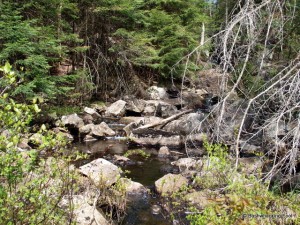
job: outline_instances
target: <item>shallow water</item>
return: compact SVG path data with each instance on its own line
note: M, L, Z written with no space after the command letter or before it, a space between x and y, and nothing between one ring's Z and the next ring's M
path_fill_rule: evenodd
M154 188L154 182L163 176L164 174L161 169L164 165L168 163L166 160L160 160L157 156L157 150L152 148L142 148L145 152L150 154L150 158L146 159L140 156L131 156L130 159L138 163L121 167L123 171L126 171L126 177L134 181L142 184L151 190ZM157 215L153 215L151 209L152 205L159 205L159 200L152 191L150 195L137 198L132 200L128 205L127 215L120 224L125 225L171 225L172 223L161 213ZM126 151L140 148L130 146L130 144L124 140L117 139L101 140L85 143L77 143L73 144L73 149L84 153L88 153L89 158L76 163L77 166L83 165L91 161L100 157L109 157L109 155L123 155Z

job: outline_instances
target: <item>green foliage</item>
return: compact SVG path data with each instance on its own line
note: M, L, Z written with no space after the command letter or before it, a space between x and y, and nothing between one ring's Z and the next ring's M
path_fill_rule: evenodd
M38 132L40 141L35 144L35 148L27 151L23 151L18 148L18 144L28 135L28 125L31 120L40 110L35 103L29 105L18 103L11 99L2 86L0 97L0 178L1 182L0 187L0 224L67 224L69 219L67 212L58 206L63 196L74 190L74 185L75 173L69 169L69 162L67 158L63 156L58 159L51 157L47 159L40 157L40 151L53 151L53 155L59 154L66 142L63 138L47 130L43 124ZM1 83L8 83L12 85L16 74L11 71L11 66L7 63L4 67L0 67L1 79Z
M299 212L299 196L296 194L282 195L274 193L268 190L268 185L261 182L256 176L252 175L241 174L234 170L234 166L228 155L226 147L220 144L211 144L204 140L204 146L207 151L209 156L208 163L203 166L201 176L194 177L194 184L198 187L212 189L223 188L224 194L209 199L210 203L202 210L194 206L190 206L191 213L187 217L191 225L222 224L228 225L235 224L274 224L281 220L285 224L297 223ZM279 219L271 215L284 215Z
M62 61L70 54L75 51L76 46L82 41L76 35L70 34L71 30L68 30L63 24L58 25L61 32L51 23L44 24L45 14L50 13L50 8L40 8L40 4L33 4L29 1L22 6L16 2L7 1L1 4L0 13L0 64L9 61L16 69L16 73L19 84L12 93L25 99L31 98L36 95L44 96L46 98L53 98L58 95L66 94L74 85L74 77L72 81L72 76L51 76L51 70ZM30 8L30 15L34 15L31 19L27 12ZM67 45L73 45L74 49L68 47ZM36 12L43 14L41 15L35 15ZM63 33L64 30L70 33ZM60 10L68 10L64 8ZM63 23L63 19L60 20Z
M187 54L199 44L202 22L207 25L211 22L206 7L210 4L203 1L197 1L193 0L185 1L181 0L171 1L161 1L157 0L147 1L139 0L133 1L123 0L121 1L106 1L102 2L101 6L97 7L96 12L100 15L108 16L113 22L115 31L113 35L114 44L109 48L110 52L116 54L121 65L131 64L138 67L152 69L158 72L166 78L170 76L173 65L177 63L181 58ZM174 75L180 77L184 68L185 70L185 63L181 63L176 69ZM188 69L198 69L193 65L188 64Z
M148 153L141 149L136 149L132 150L128 150L124 155L125 157L129 157L133 155L138 155L146 159L150 157L150 153Z

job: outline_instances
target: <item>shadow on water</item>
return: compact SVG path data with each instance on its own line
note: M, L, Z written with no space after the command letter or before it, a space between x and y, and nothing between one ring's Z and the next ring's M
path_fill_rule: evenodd
M127 171L126 177L134 181L142 184L151 190L152 190L150 195L134 198L131 199L128 204L127 214L120 224L125 225L171 225L168 219L163 215L161 213L157 215L152 214L151 206L159 204L159 200L153 192L154 188L154 182L163 176L164 174L161 169L167 162L164 160L160 160L157 156L157 150L152 148L142 148L145 152L150 154L150 157L146 159L140 156L131 156L130 159L136 162L134 165L126 165L121 167L123 171ZM129 150L138 149L137 147L133 147L123 140L99 140L94 142L82 143L75 143L72 148L89 155L89 158L76 163L76 166L80 166L100 157L108 158L116 154L118 155L122 155Z

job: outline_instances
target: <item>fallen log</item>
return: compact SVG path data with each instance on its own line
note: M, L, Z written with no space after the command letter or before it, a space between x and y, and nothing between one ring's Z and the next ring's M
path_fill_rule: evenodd
M146 129L155 127L159 126L163 126L172 121L182 116L183 115L193 111L193 109L189 109L189 110L184 111L169 117L160 121L142 126L135 129L132 131L134 132Z

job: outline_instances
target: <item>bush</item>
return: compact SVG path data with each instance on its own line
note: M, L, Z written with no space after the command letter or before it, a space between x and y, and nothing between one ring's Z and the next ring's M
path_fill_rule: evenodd
M67 142L61 137L47 130L43 124L38 132L40 141L35 144L35 149L24 151L18 147L23 138L27 138L29 129L28 125L32 118L40 111L35 101L30 105L16 103L5 91L15 85L15 75L11 70L11 66L7 63L4 67L0 67L0 167L0 224L70 224L68 214L58 206L63 196L72 194L74 188L75 170L70 170L69 161L67 157L62 156L58 159L51 157L47 159L40 156L42 151L51 151L53 155L61 155L61 151Z

